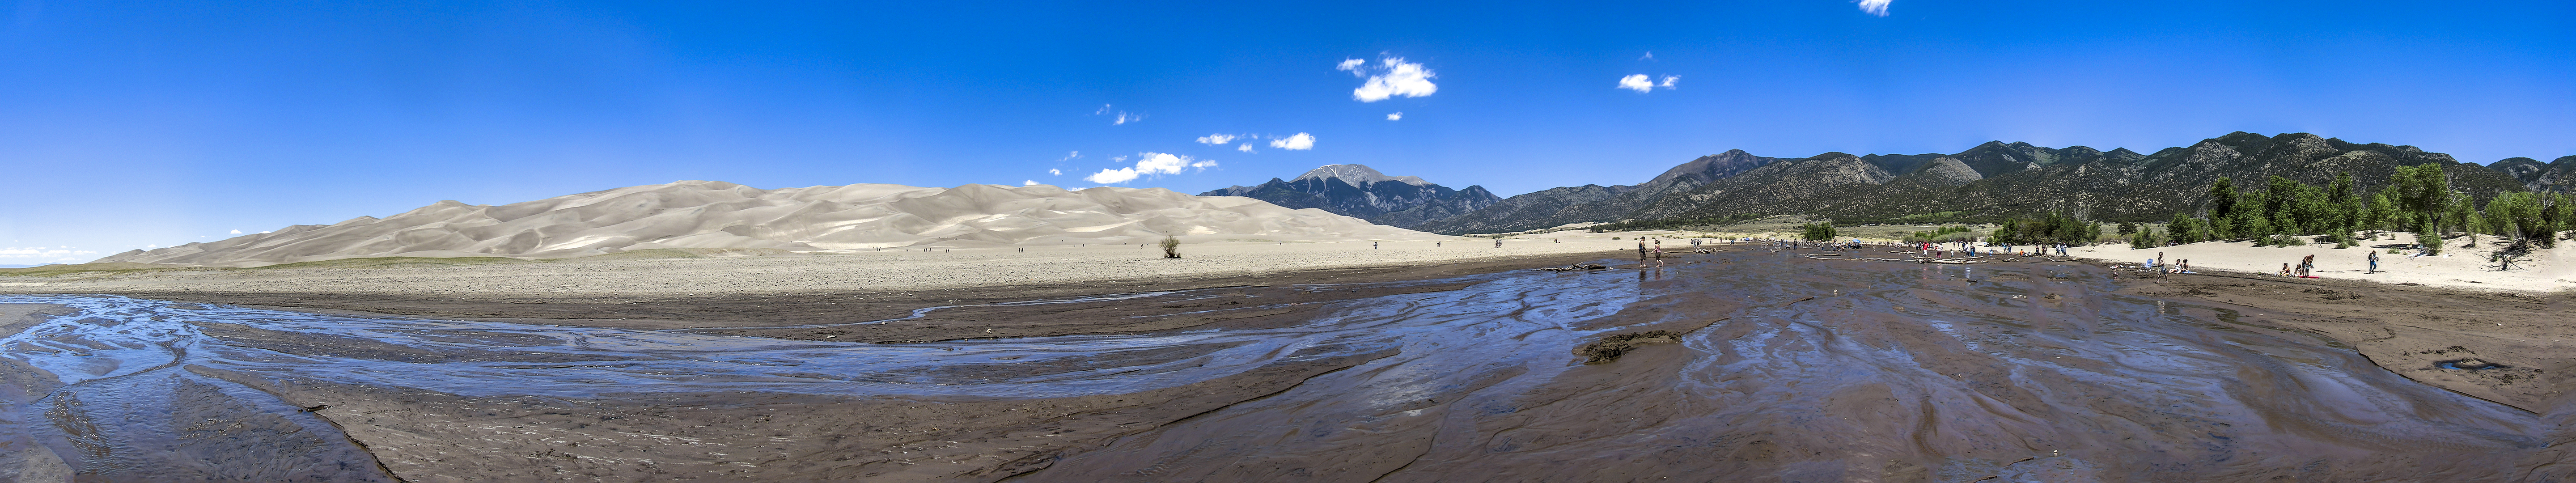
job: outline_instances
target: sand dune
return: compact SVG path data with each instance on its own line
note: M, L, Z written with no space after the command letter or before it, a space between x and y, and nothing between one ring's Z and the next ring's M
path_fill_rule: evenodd
M121 253L95 261L230 266L250 266L343 258L389 256L558 258L661 248L753 248L811 252L930 246L955 247L1132 243L1174 234L1192 242L1250 238L1281 241L1424 240L1446 237L1370 223L1316 209L1289 209L1251 198L1193 196L1162 189L1100 187L1074 191L1046 185L1016 187L974 184L945 189L884 184L762 189L715 181L684 181L667 184L628 187L497 206L444 201L386 218L361 217L329 225L301 225L213 242Z

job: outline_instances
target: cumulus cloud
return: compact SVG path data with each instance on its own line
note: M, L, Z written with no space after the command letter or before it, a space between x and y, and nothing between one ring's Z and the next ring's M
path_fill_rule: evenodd
M1887 10L1892 0L1858 0L1858 6L1864 12L1873 15L1884 17L1888 15Z
M1236 149L1241 152L1250 153L1255 152L1252 146L1248 143L1244 143L1239 145Z
M1663 76L1659 82L1643 74L1633 74L1621 78L1618 82L1617 88L1632 90L1641 93L1647 93L1658 87L1666 89L1676 89L1679 76L1669 75Z
M1366 78L1364 85L1353 91L1354 98L1363 102L1373 102L1397 96L1410 97L1422 97L1432 95L1438 88L1430 79L1436 78L1436 74L1419 63L1410 63L1399 57L1382 58L1379 66L1369 68L1364 61L1355 63L1358 59L1344 60L1337 68L1351 71L1355 74Z
M1394 112L1396 113L1391 113L1386 116L1386 120L1392 121L1399 120L1403 117L1403 112Z
M1196 142L1211 145L1218 145L1230 143L1238 137L1237 135L1221 134L1213 134L1196 138Z
M1047 171L1052 175L1060 176L1064 173L1059 169L1054 169L1052 168Z
M1642 93L1650 92L1654 87L1648 76L1643 74L1633 74L1621 78L1618 82L1618 88L1633 90Z
M1336 70L1352 72L1355 77L1366 77L1366 73L1361 68L1367 61L1360 59L1347 59L1337 64Z
M1024 180L1023 186L1034 186L1040 184L1033 180Z
M1084 177L1084 180L1099 184L1116 184L1131 181L1139 177L1139 173L1132 168L1105 169L1101 171Z
M234 230L230 230L229 234L236 234L234 235L242 234L242 231L236 229Z
M1142 173L1151 174L1178 174L1188 163L1188 158L1175 154L1146 152L1139 154L1136 169Z
M1302 132L1283 138L1274 139L1269 143L1270 147L1291 150L1310 150L1313 146L1316 138L1310 134Z
M1104 169L1082 179L1101 184L1112 184L1128 182L1143 176L1151 175L1155 176L1180 173L1187 168L1195 167L1201 169L1216 166L1214 160L1194 160L1187 156L1164 153L1145 152L1137 154L1135 166L1112 169ZM1116 158L1124 160L1125 156Z

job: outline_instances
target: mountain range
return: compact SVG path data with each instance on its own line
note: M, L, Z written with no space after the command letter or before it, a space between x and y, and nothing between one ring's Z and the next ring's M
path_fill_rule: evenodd
M2338 173L2351 173L2364 194L2381 188L2400 166L2439 164L2451 177L2451 186L2481 200L2508 191L2576 191L2576 155L2545 163L2517 157L2482 167L2410 146L2352 142L2300 132L2270 136L2238 132L2145 154L2118 148L2107 152L2084 146L2051 148L2022 143L1989 142L1958 153L1856 155L1830 152L1803 158L1769 158L1735 150L1694 159L1638 185L1560 187L1509 197L1484 208L1408 228L1450 234L1514 232L1581 223L1629 221L1710 222L1782 214L1816 215L1844 223L1997 221L2058 211L2097 221L2149 221L2203 210L2206 189L2219 177L2258 181L2275 175L2315 185L2330 183Z
M1236 186L1205 192L1200 196L1240 196L1258 199L1289 208L1315 208L1384 225L1409 228L1448 219L1489 207L1502 199L1480 186L1452 189L1412 176L1389 176L1367 166L1358 164L1336 164L1319 167L1289 180L1274 178L1257 186Z

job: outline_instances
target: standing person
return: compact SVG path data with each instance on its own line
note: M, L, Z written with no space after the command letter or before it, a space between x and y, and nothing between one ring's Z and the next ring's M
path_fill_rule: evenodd
M2161 266L2165 264L2165 253L2161 251L2157 253L2155 260L2157 265Z
M1648 247L1646 243L1641 237L1637 243L1637 250L1641 269L1647 268Z
M1373 241L1372 244L1372 249L1376 249L1380 248L1379 244L1381 243L1379 242Z
M1654 266L1659 267L1664 265L1663 259L1665 256L1663 248L1661 246L1659 239L1654 242L1653 251Z
M2300 264L2299 271L2299 275L2304 278L2310 277L2314 267L2314 259L2315 255L2311 254L2305 256Z
M2375 250L2367 253L2368 273L2376 273L2376 267L2379 261L2379 256Z

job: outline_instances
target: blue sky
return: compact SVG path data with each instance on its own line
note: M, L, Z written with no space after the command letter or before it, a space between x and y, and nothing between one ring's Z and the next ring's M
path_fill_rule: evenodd
M1559 185L1635 183L1696 156L1740 148L1762 155L1958 152L1988 139L2148 151L2232 132L2310 132L2360 142L2411 144L2473 162L2576 155L2576 3L2564 2L2063 2L1894 0L1878 15L1851 1L1324 3L1012 3L82 2L0 1L0 194L0 264L86 260L114 252L402 211L444 199L493 205L630 185L708 178L766 188L879 182L926 186L1033 181L1079 188L1133 174L1122 186L1198 191L1292 175L1321 164L1360 163L1457 187L1481 184L1505 196ZM1374 102L1355 95L1374 76L1390 76ZM1271 146L1304 133L1307 150ZM1198 142L1212 135L1240 136L1221 146ZM1621 86L1643 74L1644 92Z

